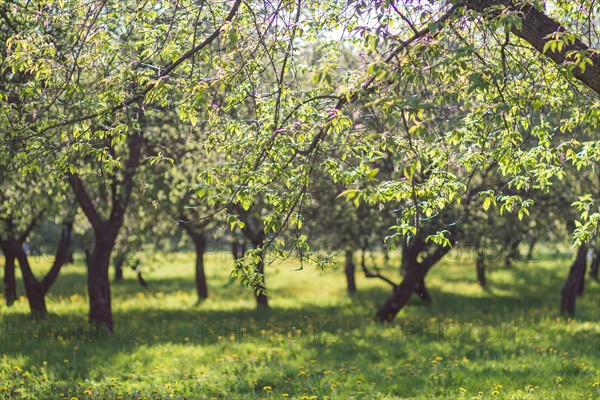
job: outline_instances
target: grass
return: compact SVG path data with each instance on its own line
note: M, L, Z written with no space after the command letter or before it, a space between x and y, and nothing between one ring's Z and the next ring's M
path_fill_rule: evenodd
M30 320L23 296L13 307L0 306L0 398L98 398L337 399L418 398L487 399L600 399L599 283L587 282L585 296L578 301L577 320L567 320L557 317L560 288L571 261L555 256L507 269L496 268L489 272L490 290L483 290L476 284L473 263L453 259L434 268L427 279L435 303L425 308L415 299L392 324L382 326L373 322L373 313L391 291L383 282L358 276L358 293L353 299L346 296L343 272L339 269L323 273L311 270L292 271L298 265L287 261L267 269L267 280L271 310L256 311L251 291L228 279L229 258L214 254L207 257L210 299L197 306L193 283L193 254L172 254L159 256L145 271L150 290L142 290L130 273L124 282L113 285L113 307L117 333L109 338L86 325L85 268L81 262L65 267L48 297L51 317L43 321ZM36 260L35 267L41 270L50 263L45 260ZM397 276L396 268L384 271L390 276Z

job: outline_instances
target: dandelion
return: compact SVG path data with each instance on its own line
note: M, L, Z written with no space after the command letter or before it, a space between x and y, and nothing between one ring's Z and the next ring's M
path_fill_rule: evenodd
M92 394L91 390L86 390L85 389L84 394L90 396Z
M436 356L435 359L435 361L439 361L438 362L443 360L443 357Z
M465 388L461 387L459 388L461 389L459 389L461 393L466 393L467 391Z
M290 396L289 395L288 393L284 393L283 392L282 397L286 398Z
M23 371L22 370L19 366L14 366L13 369L14 370L19 373Z
M495 390L492 392L493 397L494 396L495 396L499 394L499 391Z
M273 389L272 388L271 386L264 386L263 389L264 391L269 392Z

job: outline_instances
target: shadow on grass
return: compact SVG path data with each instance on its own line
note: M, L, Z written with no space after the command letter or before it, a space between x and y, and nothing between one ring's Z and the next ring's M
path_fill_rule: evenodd
M339 363L367 366L385 359L403 361L414 357L416 347L461 348L461 352L470 358L502 359L513 357L519 349L543 353L549 350L539 346L539 322L557 314L557 303L549 303L548 293L555 293L558 302L563 271L518 266L511 270L511 283L491 280L490 292L449 293L434 285L430 289L434 302L426 308L415 296L393 324L379 325L373 322L374 313L391 293L390 287L385 286L362 289L347 304L336 306L297 308L273 308L266 311L240 307L228 310L213 310L202 305L179 309L144 308L125 310L120 309L115 312L115 335L110 337L86 324L86 314L63 313L42 321L32 321L28 315L12 312L2 318L0 337L1 353L21 357L25 368L39 367L46 360L49 364L48 371L61 379L84 379L92 371L122 354L136 353L139 349L166 346L216 346L224 352L236 343L285 345L313 355L321 369L336 369ZM85 277L82 270L65 268L52 292L68 297L75 294L85 296ZM557 345L564 349L590 347L591 352L598 335L593 327L579 329L576 334L557 337ZM163 278L155 282L150 281L149 296L158 293L192 292L194 287L192 279L176 278ZM248 295L248 289L221 279L209 287L218 299L235 300ZM135 280L128 279L113 286L114 303L126 300L144 291ZM587 307L577 320L597 322L597 308ZM438 283L454 277L441 267L433 281ZM271 292L272 297L285 296L284 288ZM598 283L593 283L592 295L597 297ZM506 373L520 374L515 370Z

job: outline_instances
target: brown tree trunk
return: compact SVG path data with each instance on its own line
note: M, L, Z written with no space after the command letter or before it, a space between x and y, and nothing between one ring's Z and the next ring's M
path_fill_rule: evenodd
M520 239L513 239L507 244L508 248L508 253L506 254L505 261L505 267L508 268L512 268L514 262L518 261L520 258L519 246L521 242Z
M3 279L4 291L4 295L7 306L11 306L18 298L17 286L16 282L15 269L15 255L6 251L3 245L3 252L5 256L4 275Z
M424 276L417 284L415 290L415 292L419 297L424 304L430 304L432 303L432 299L426 287Z
M111 304L111 298L109 272L110 260L111 253L115 243L116 235L111 235L104 233L100 233L96 231L96 235L93 249L89 255L87 262L88 270L88 277L87 281L89 302L89 321L93 324L105 327L111 334L113 330L113 322Z
M47 308L45 302L45 293L41 284L37 280L33 274L28 261L27 255L18 241L12 237L7 238L7 245L15 255L20 267L21 272L23 279L26 294L32 315L39 317L44 317L47 313Z
M423 283L425 277L430 268L438 262L450 249L450 247L438 247L431 253L427 254L427 249L425 239L420 237L413 239L413 243L409 244L405 252L407 262L406 272L402 281L394 290L383 305L378 310L375 317L376 321L383 322L391 322L402 308L407 304L419 284ZM417 261L419 254L424 252L428 255L420 262ZM450 240L452 245L456 242L456 238L451 236Z
M590 277L595 280L599 279L600 257L600 249L594 249L593 254L592 260L590 268Z
M353 250L346 250L345 255L345 272L347 284L347 290L350 295L354 295L357 291L355 279L355 273L356 267L353 261Z
M237 260L242 258L245 254L246 250L246 246L245 241L241 240L236 240L234 239L231 244L231 249L234 260Z
M195 274L195 281L196 289L198 297L198 302L202 302L208 298L208 290L206 276L204 266L204 256L206 245L206 241L205 237L203 233L191 235L194 242L196 255Z
M115 282L119 282L123 280L123 270L124 258L118 257L113 261L114 265L114 280Z
M576 301L578 294L585 276L585 271L587 266L587 262L586 258L587 254L587 246L583 245L578 249L575 261L572 264L567 278L562 288L561 313L572 317L575 315Z
M479 252L478 253L476 263L477 279L481 287L484 288L486 287L487 283L485 267L485 258L483 253Z
M260 288L258 288L262 290L255 292L255 294L258 309L265 309L269 307L268 302L268 298L264 292L266 288L264 269L264 254L261 254L260 260L257 266L257 270L258 274L262 276L262 283Z
M419 282L423 279L427 271L418 264L409 263L406 272L402 281L396 288L391 295L379 309L376 314L376 320L382 322L391 322L402 308L408 303Z

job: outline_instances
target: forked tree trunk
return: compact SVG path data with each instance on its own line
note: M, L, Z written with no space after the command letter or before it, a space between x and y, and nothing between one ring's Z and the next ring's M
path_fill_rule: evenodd
M357 291L355 279L355 273L356 267L353 261L353 250L346 250L345 255L345 272L347 284L347 290L350 295L354 295Z
M45 301L45 292L43 286L34 276L29 265L27 256L24 251L18 253L17 257L22 275L26 294L30 308L31 314L36 317L44 317L47 313L47 309Z
M126 210L130 200L134 183L133 179L139 163L143 141L142 136L138 134L130 134L126 139L129 151L129 155L122 176L112 175L111 194L111 209L108 219L103 219L92 199L86 190L84 184L77 174L67 173L68 178L80 206L93 228L95 237L93 250L86 253L88 272L88 294L90 307L89 314L90 323L105 327L109 333L113 333L113 323L111 306L109 270L112 251L115 245L119 230L123 224ZM141 107L136 118L140 118Z
M583 245L578 249L575 261L573 263L570 268L568 276L562 288L561 313L572 317L575 315L576 301L582 284L584 279L587 265L587 246Z
M436 248L434 252L426 255L421 262L417 261L419 254L427 251L427 246L424 238L415 238L413 243L408 246L405 252L406 258L406 272L400 285L396 286L394 290L383 305L378 310L375 317L376 321L383 322L391 322L402 308L406 305L417 288L419 284L424 283L424 279L427 273L450 249L450 247L442 247ZM456 238L451 238L451 244L454 244Z
M12 306L18 298L17 286L16 282L15 269L15 258L14 254L9 253L3 246L3 252L5 256L4 274L3 281L4 291L4 295L7 306Z
M47 308L45 302L44 291L40 283L35 278L30 267L28 260L27 255L16 238L9 236L6 240L6 245L10 253L15 255L19 265L23 279L26 294L32 315L38 317L42 317L47 314Z

